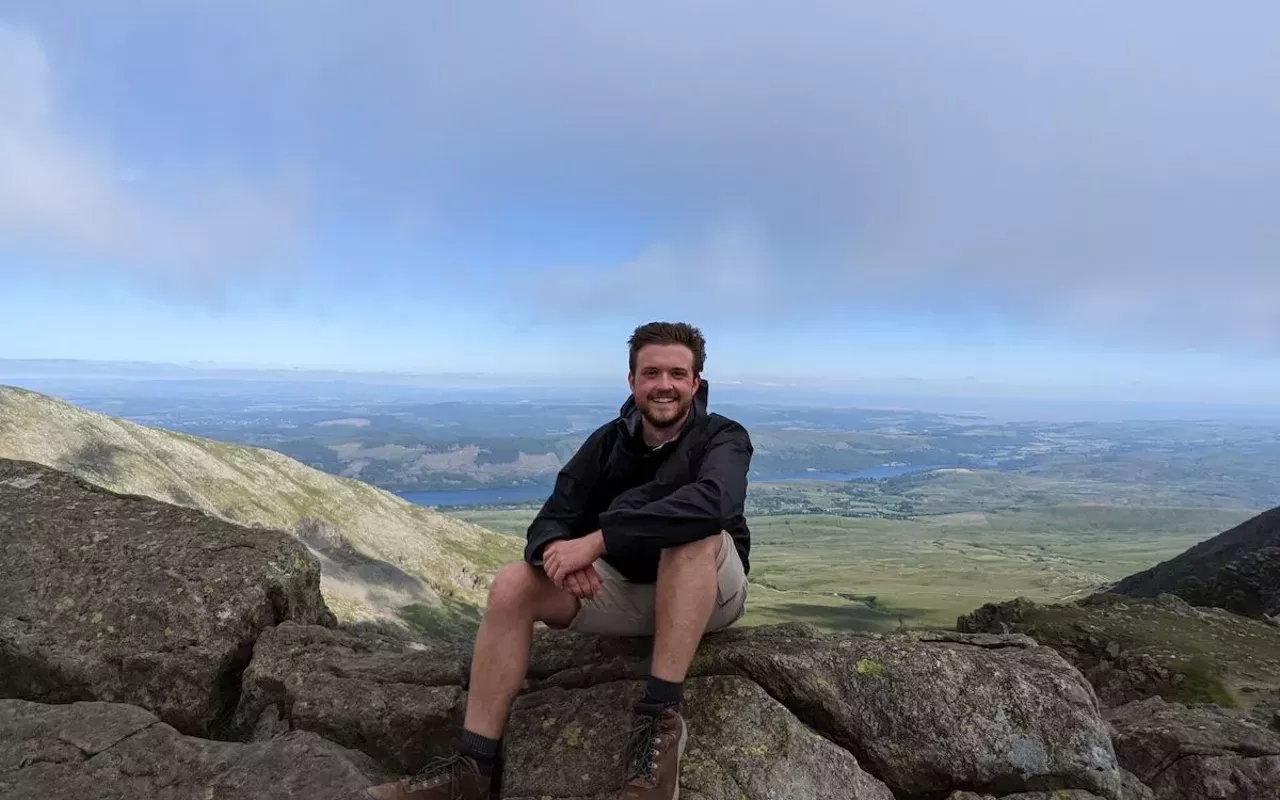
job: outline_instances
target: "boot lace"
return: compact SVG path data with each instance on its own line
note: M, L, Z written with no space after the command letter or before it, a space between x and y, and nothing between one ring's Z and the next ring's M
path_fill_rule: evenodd
M662 729L661 716L642 714L634 717L628 733L629 740L626 752L627 780L641 779L650 782L656 781L658 749Z
M479 768L473 760L458 753L453 753L448 755L437 757L429 762L416 774L409 779L409 790L421 789L447 775L450 779L450 800L465 800L462 777L468 773L476 776L480 775Z

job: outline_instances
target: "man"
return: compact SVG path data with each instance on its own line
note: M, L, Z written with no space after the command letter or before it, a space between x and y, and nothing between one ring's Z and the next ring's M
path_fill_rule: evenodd
M701 331L687 324L654 322L638 327L629 341L629 396L617 418L595 430L557 476L555 488L528 529L524 560L504 566L495 577L475 643L463 732L455 741L455 750L413 778L372 788L367 793L377 800L497 800L501 792L503 735L509 711L528 668L534 622L604 636L653 636L653 652L644 696L635 704L620 793L623 800L672 800L688 735L683 716L682 682L704 633L732 626L745 612L750 539L743 512L752 444L743 425L706 410L708 387L701 379L706 347Z

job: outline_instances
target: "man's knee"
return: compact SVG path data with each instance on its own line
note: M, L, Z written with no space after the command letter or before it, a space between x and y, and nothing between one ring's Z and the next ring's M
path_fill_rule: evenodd
M488 606L490 610L503 612L531 610L531 602L541 589L542 573L524 561L507 563L496 573L488 594Z
M685 544L666 548L662 552L661 559L662 563L686 564L708 562L714 565L718 560L723 541L722 535L708 537Z

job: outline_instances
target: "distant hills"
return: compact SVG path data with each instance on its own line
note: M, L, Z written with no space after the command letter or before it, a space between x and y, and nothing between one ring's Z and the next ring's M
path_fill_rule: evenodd
M14 387L0 386L0 458L30 461L62 470L117 493L138 495L196 509L240 525L287 530L300 538L321 559L323 598L342 623L368 625L393 632L414 630L440 635L466 629L476 617L491 576L503 562L519 557L521 541L410 503L390 493L357 480L330 475L271 450L216 441L141 425L87 410L46 395Z

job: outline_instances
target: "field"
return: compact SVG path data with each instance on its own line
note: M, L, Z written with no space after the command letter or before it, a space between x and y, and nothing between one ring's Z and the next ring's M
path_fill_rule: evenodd
M985 603L1021 596L1045 603L1085 593L1165 559L1252 516L1250 511L1062 505L1048 508L976 511L903 519L852 518L828 515L756 516L750 519L753 543L749 609L745 625L801 620L825 629L884 630L899 627L953 627L957 617ZM531 509L456 510L451 514L494 530L521 535L535 511Z

